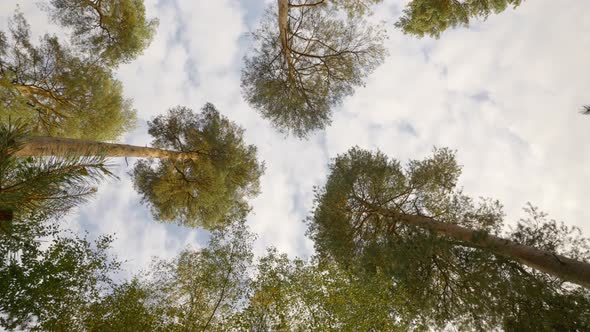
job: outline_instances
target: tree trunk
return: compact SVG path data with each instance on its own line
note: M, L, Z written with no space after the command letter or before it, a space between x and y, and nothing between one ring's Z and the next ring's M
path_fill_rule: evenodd
M536 248L516 243L512 241L467 228L454 224L440 222L432 218L423 216L405 214L388 211L384 214L404 223L426 229L430 229L440 235L446 236L477 247L482 249L486 249L497 254L514 259L519 262L534 269L550 274L559 278L585 287L590 289L590 264L572 259L543 250Z
M295 80L294 66L292 62L291 49L289 43L289 27L288 23L289 5L289 0L278 0L278 17L279 37L281 44L282 52L288 67L289 76L290 80Z
M38 136L29 136L20 150L15 153L16 156L24 157L29 156L49 156L59 154L66 154L71 153L75 155L85 156L92 155L104 155L108 157L129 157L150 158L173 159L198 159L197 153L189 153L160 149L122 144L108 143L95 141L54 137Z

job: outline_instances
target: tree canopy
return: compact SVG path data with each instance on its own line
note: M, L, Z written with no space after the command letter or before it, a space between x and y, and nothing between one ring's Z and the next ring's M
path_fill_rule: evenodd
M60 43L56 37L44 34L38 47L31 42L30 28L22 14L18 11L10 22L10 38L0 31L0 121L5 123L10 119L18 119L29 124L29 129L33 134L42 135L103 140L115 140L135 124L135 112L132 108L131 101L124 98L121 83L114 78L111 71L89 60L82 59L74 55L73 51Z
M582 288L565 287L556 280L548 279L505 262L499 277L493 263L457 250L451 252L465 259L477 258L469 264L454 266L460 259L451 259L445 245L436 242L428 260L422 257L424 242L415 243L416 248L408 249L409 256L396 262L415 260L413 264L389 266L384 260L370 268L352 265L346 266L329 258L316 257L306 261L299 259L292 260L272 248L256 265L252 264L252 236L242 221L213 232L207 246L197 250L188 248L171 260L156 260L148 271L115 286L106 275L119 266L107 256L108 238L97 242L96 248L83 240L56 240L47 252L36 252L36 259L23 258L23 264L12 258L10 274L7 267L0 265L0 287L12 289L17 282L24 291L10 293L0 304L5 326L51 329L63 328L72 331L136 330L159 331L420 331L452 325L464 330L549 331L583 331L589 328L590 293ZM531 221L514 232L516 238L531 233L525 228L541 226L543 230L534 234L544 236L548 240L531 239L553 244L560 234L551 227ZM0 243L0 250L9 257L15 257L7 248L15 248L15 240ZM429 260L435 260L441 270L428 269ZM405 283L401 276L423 274ZM533 211L535 218L545 218L537 211ZM410 272L393 270L415 268ZM22 240L15 251L23 249ZM424 279L437 283L429 286Z
M111 291L107 293L99 299L92 302L88 307L87 311L83 313L83 331L99 332L104 331L119 331L124 332L147 331L163 331L158 329L161 325L161 320L163 316L163 312L156 307L151 305L151 300L153 295L152 290L136 277L113 287Z
M197 251L193 250L182 251L173 261L160 261L154 266L150 275L150 285L157 295L157 305L164 314L162 325L162 331L224 331L223 327L228 316L238 308L248 283L247 270L250 266L252 258L252 247L253 235L249 232L242 222L237 222L223 230L215 231L206 248Z
M264 170L264 166L256 160L257 148L252 145L246 145L243 139L243 129L220 114L212 104L206 104L198 114L185 107L176 107L169 110L168 114L159 116L149 123L149 132L154 139L152 143L155 147L193 153L197 157L184 159L162 159L158 161L140 160L136 165L133 172L135 187L152 210L154 217L159 221L174 222L191 227L200 226L209 229L219 228L243 217L250 210L245 198L255 196L259 190L259 178Z
M14 154L27 136L23 125L0 123L0 294L0 327L10 330L81 330L82 314L92 302L98 300L102 291L111 284L109 274L120 267L106 252L112 240L111 236L100 237L92 244L87 239L62 233L55 222L76 205L84 201L96 191L95 185L103 178L113 176L108 169L109 165L102 156L83 157L66 153L43 158L17 158Z
M437 150L429 159L411 161L403 168L400 162L381 154L355 148L337 157L330 166L331 173L325 186L316 192L316 206L309 220L309 232L320 255L335 260L344 268L363 274L383 273L391 278L390 291L403 299L408 324L424 328L435 325L441 328L450 323L467 328L484 330L510 325L529 329L533 326L543 329L569 323L568 329L574 326L589 326L588 316L581 313L588 310L588 291L577 287L573 291L559 279L522 266L519 262L478 245L477 241L468 241L439 235L429 229L405 222L401 215L426 216L435 218L437 222L463 226L477 230L476 236L483 237L502 234L503 214L499 203L488 199L477 202L462 194L456 186L460 170L452 152L446 149ZM541 218L531 210L531 220L522 221L507 237L513 241L588 262L590 255L588 240L580 237L579 231ZM562 310L565 304L568 308L562 315L572 314L567 320L547 313Z
M7 33L0 32L0 251L0 328L11 330L118 331L440 331L452 326L462 330L548 331L590 331L590 240L582 237L580 230L552 220L530 204L525 209L527 216L507 229L501 203L490 199L472 199L457 188L461 169L451 149L436 149L431 156L405 164L380 153L354 148L332 160L326 185L316 189L314 209L307 220L308 234L315 243L316 255L307 260L292 259L272 248L254 264L253 240L245 221L250 208L246 199L257 195L264 166L257 158L257 148L244 142L244 130L220 114L212 104L206 104L198 114L180 105L148 122L152 148L111 143L132 125L136 116L111 70L137 57L150 43L158 21L146 18L143 0L49 0L46 7L54 21L72 30L72 48L50 35L42 36L37 46L32 43L30 29L22 14L17 11ZM330 124L332 112L385 59L384 32L363 19L380 0L281 0L269 10L255 34L256 50L246 58L241 81L246 100L279 130L302 138ZM156 220L209 229L207 246L197 249L188 247L172 259L155 259L150 269L118 284L110 278L121 264L109 256L110 236L98 236L95 241L62 233L54 221L95 192L98 181L111 175L107 157L141 157L131 173L135 186ZM443 31L521 4L522 0L412 0L396 26L409 35L439 37ZM584 289L540 263L543 259L567 271L574 261L586 269Z
M50 5L46 7L54 20L66 27L71 28L72 32L72 43L91 56L100 58L105 64L112 66L122 63L129 62L139 56L150 43L154 35L158 23L157 19L146 19L144 0L50 0Z
M17 237L0 232L0 291L2 295L0 299L0 327L10 330L22 330L82 331L84 313L88 310L89 305L100 299L102 293L108 289L111 283L110 274L119 268L119 263L109 257L107 250L112 240L110 237L100 237L93 243L81 238L64 235L50 225L42 225L46 218L31 214L21 221L26 225L36 224L41 226L26 237L21 231ZM51 239L47 249L39 240L38 235Z
M242 77L242 88L245 99L280 131L303 137L316 130L322 129L330 124L332 109L340 104L343 98L353 93L355 87L362 85L365 79L383 60L386 52L382 44L384 33L379 27L369 25L359 16L340 18L336 9L342 7L351 11L356 7L364 8L365 4L374 1L339 1L330 6L311 5L309 0L300 5L283 1L278 8L272 6L263 18L258 29L253 34L256 46L252 55L246 57Z
M113 291L93 304L85 317L86 325L90 331L100 331L116 329L122 331L208 331L228 331L230 319L240 308L249 284L249 272L252 260L252 246L253 236L244 225L242 220L220 230L213 231L207 246L198 250L187 248L170 260L155 260L148 272L118 286L114 287Z
M316 259L309 261L299 259L291 260L284 254L280 254L274 249L270 249L266 256L262 257L257 265L255 277L250 284L245 307L234 315L230 323L233 328L238 331L407 331L407 326L392 317L397 315L396 300L382 289L387 287L386 278L377 277L361 278L341 269L332 262L322 262Z
M403 16L395 24L396 27L401 29L404 33L422 37L426 35L437 38L447 29L459 26L469 26L471 20L476 18L485 20L489 15L499 13L505 10L510 6L515 8L521 4L523 0L468 0L464 1L454 0L412 0L407 5L403 12Z
M297 8L307 7L308 8L313 7L335 11L338 10L342 10L347 13L351 17L357 17L372 13L371 7L376 4L380 3L384 0L315 0L317 1L309 0L293 0L288 2L290 7Z
M113 157L132 157L147 158L137 162L132 173L135 187L142 196L142 201L150 206L155 218L160 221L173 222L192 227L201 226L210 230L227 225L246 216L250 209L246 199L258 194L260 177L264 171L264 165L258 161L256 147L246 144L243 139L244 130L220 114L211 104L207 104L199 115L184 107L177 107L169 110L168 114L159 116L149 123L149 132L154 138L151 147L146 147L77 139L30 136L24 133L5 136L8 145L6 155L6 187L0 186L0 195L6 195L5 211L15 211L20 203L22 207L39 208L39 203L48 204L53 201L53 211L59 211L58 206L72 206L94 191L94 187L81 185L112 175L108 170L107 159Z

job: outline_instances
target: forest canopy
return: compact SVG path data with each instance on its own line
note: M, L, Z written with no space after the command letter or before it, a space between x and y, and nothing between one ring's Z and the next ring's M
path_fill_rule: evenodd
M544 23L554 4L541 2L522 18L527 31L515 33L521 46L506 38L503 29L494 35L475 26L469 34L480 38L477 42L452 38L474 23L502 13L525 4L519 0L416 0L393 4L379 0L275 0L262 15L262 5L247 4L232 22L222 20L221 9L236 13L244 4L220 2L160 2L149 5L142 0L45 0L38 5L60 32L39 31L39 22L17 8L0 37L0 330L63 331L536 331L590 331L590 240L572 216L584 216L576 186L586 175L575 160L585 160L577 142L582 121L556 113L554 107L568 98L569 107L584 103L573 72L583 73L567 41L542 40L554 50L535 45L535 59L525 58L530 33L544 25L526 19L528 14ZM528 202L520 220L511 208L529 195L553 214L570 216L567 224L552 219L543 210ZM510 122L527 114L522 105L554 111L549 118L529 118L525 125ZM554 45L565 45L570 58L551 70L545 53L562 54ZM368 82L378 82L359 98L349 104L347 99ZM185 105L153 110L172 95ZM462 149L438 148L424 155L431 143L455 145ZM545 83L554 79L553 85L569 87L564 95ZM576 139L564 140L555 133L564 129ZM221 65L209 57L222 55L229 61ZM152 9L161 14L162 26L149 13ZM254 111L271 124L262 126ZM476 197L484 192L502 199ZM370 76L387 60L379 75ZM584 35L573 40L584 46ZM564 19L551 17L557 27ZM135 110L130 95L142 109ZM558 80L567 75L569 86ZM334 118L335 130L326 130ZM398 23L378 21L386 17Z

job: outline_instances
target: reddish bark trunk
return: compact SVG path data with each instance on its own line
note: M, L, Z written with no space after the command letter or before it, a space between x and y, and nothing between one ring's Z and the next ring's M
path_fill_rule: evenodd
M54 137L36 136L31 136L26 139L24 146L14 154L17 156L48 156L58 154L71 153L77 155L95 155L102 154L111 157L130 157L151 158L174 159L195 159L199 157L194 153L187 153L175 151L154 148L112 143L108 143L95 141Z
M553 275L567 281L578 284L590 289L590 264L536 248L520 244L492 235L487 235L477 231L454 224L439 222L432 218L421 216L387 212L388 215L401 222L423 228L432 230L438 234L458 240L467 244L475 246L515 260L534 269Z

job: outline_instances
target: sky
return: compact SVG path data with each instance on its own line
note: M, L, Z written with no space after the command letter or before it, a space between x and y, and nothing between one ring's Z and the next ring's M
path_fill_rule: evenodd
M240 90L240 72L243 58L251 49L252 41L248 33L254 30L269 1L249 0L146 0L147 16L158 18L160 22L156 37L148 49L136 60L119 68L116 75L123 83L126 96L133 99L140 121L138 128L124 137L125 144L149 145L146 121L176 105L183 105L198 110L207 102L213 103L220 112L246 129L245 141L258 147L259 158L265 161L266 171L261 180L261 194L251 201L253 209L246 222L256 234L255 253L261 256L270 245L292 256L306 257L313 253L313 243L305 237L305 219L313 205L313 187L324 184L330 159L354 146L381 151L403 162L428 156L434 147L448 147L455 150L463 171L459 184L468 196L497 198L504 205L507 225L525 216L523 208L529 202L547 212L551 218L579 227L590 237L590 210L586 199L590 196L590 117L579 114L582 105L590 103L590 22L586 15L590 10L590 0L545 0L525 1L515 10L510 9L483 22L445 32L439 39L409 37L392 27L408 0L386 0L376 8L372 20L384 22L388 32L386 43L389 54L384 64L368 77L366 84L334 110L332 126L304 141L279 134L243 100ZM101 185L96 196L62 221L67 227L93 238L101 234L115 234L112 253L125 262L123 267L130 275L148 267L152 257L171 258L187 246L198 248L206 244L207 232L155 222L135 191L127 173L133 168L131 158L128 166L121 159L116 170L120 178ZM63 34L38 7L39 0L1 0L0 5L0 29L7 30L7 19L18 4L31 24L35 36L47 32Z

